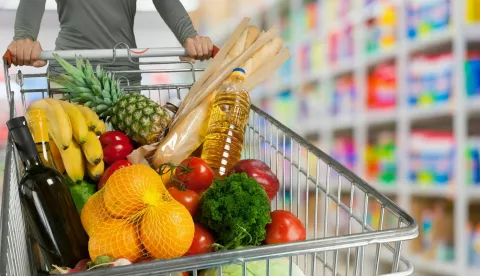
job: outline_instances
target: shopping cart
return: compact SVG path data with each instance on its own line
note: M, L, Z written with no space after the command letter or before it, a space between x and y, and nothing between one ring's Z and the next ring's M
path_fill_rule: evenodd
M263 266L266 275L278 276L270 272L273 259L285 258L288 262L287 274L293 275L294 265L298 266L307 275L412 275L414 270L412 263L401 255L402 242L414 238L419 234L416 221L393 202L329 156L252 104L250 117L243 149L243 158L254 158L262 160L268 164L279 178L281 185L280 191L272 203L272 209L284 209L293 212L304 224L307 230L307 240L302 242L218 252L201 255L85 272L77 275L166 275L177 272L188 271L197 276L202 269L217 268L218 275L222 275L222 267L226 265L238 265L242 275L251 275L249 268L252 264ZM169 83L135 86L122 83L126 91L141 93L163 104L172 95L183 98L194 81L196 73L203 70L195 68L192 64L179 62L177 56L184 55L185 50L181 48L153 49L132 49L116 47L112 50L56 51L58 55L66 59L73 59L76 54L92 60L109 63L122 59L134 62L140 57L140 70L131 70L147 77L153 73L161 76L186 75L192 79L186 83L173 83L172 78L167 79ZM19 201L18 185L22 168L16 157L14 146L8 142L3 192L0 255L0 275L31 275L33 271L30 263L21 208ZM61 93L61 89L55 89L48 82L43 88L28 88L25 84L33 78L46 79L55 69L53 65L43 74L23 74L19 70L16 76L19 91L13 91L7 64L5 64L6 88L10 109L10 118L24 113L29 95L38 94L45 97ZM15 93L19 93L23 108L15 109ZM52 52L43 52L41 59L53 60ZM176 56L175 60L165 61Z

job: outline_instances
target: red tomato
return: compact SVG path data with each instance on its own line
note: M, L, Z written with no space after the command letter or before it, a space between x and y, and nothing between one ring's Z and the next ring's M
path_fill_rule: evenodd
M198 210L199 202L200 198L196 192L191 190L188 190L184 191L180 190L176 187L172 187L168 189L168 190L170 194L174 199L180 203L185 206L192 216L193 217L195 217Z
M118 170L122 168L127 167L132 165L129 161L125 160L119 160L121 161L117 161L110 166L103 174L98 184L98 190L100 190L106 183L112 174Z
M185 187L190 190L193 190L197 192L201 192L207 190L211 186L213 182L214 176L213 170L201 159L197 157L190 157L181 162L181 166L177 167L175 174L175 178L185 184Z
M191 246L185 255L185 256L201 254L202 254L214 251L213 250L211 246L215 243L215 239L213 235L211 234L207 228L200 224L196 223L195 224L195 231L193 241Z
M302 223L295 215L290 212L283 210L277 210L272 212L271 211L271 216L272 222L266 226L267 235L265 240L266 244L275 244L293 242L302 241L306 240L306 230Z

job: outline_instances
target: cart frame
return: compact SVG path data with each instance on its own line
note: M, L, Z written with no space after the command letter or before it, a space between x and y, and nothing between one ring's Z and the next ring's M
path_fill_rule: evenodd
M289 209L301 219L307 230L307 241L227 251L133 265L85 272L77 275L156 275L189 271L198 276L200 270L217 267L218 275L222 275L222 266L233 264L242 265L243 275L248 275L247 268L249 262L265 260L266 275L270 275L270 260L277 258L288 258L291 276L293 264L300 266L306 275L412 275L414 270L412 263L401 254L403 241L418 237L418 224L413 218L389 199L331 157L252 104L242 155L242 158L255 158L266 162L281 181L281 189L272 203L272 209ZM1 211L0 275L32 275L18 190L22 167L14 148L9 138L7 149ZM132 86L127 82L126 91L140 91L150 97L157 90L159 101L166 92L182 97L194 82L196 72L202 71L189 63L174 61L142 61L146 57L177 57L185 54L184 48L129 49L125 44L119 43L112 49L101 50L57 51L43 52L40 59L53 60L53 52L68 60L80 55L91 60L97 59L112 65L117 59L126 59L141 66L159 66L159 69L139 69L136 73L190 73L193 81L187 83ZM30 78L48 77L52 68L45 74L28 74L16 73L24 112L26 105L26 93L42 93L43 97L61 93L61 89L53 89L48 82L47 88L37 89L24 89L25 79ZM4 59L7 98L10 108L10 118L16 117L15 94L10 83L8 54ZM377 205L377 212L368 210L372 203ZM386 270L381 269L381 261L389 264ZM368 222L374 215L377 219L376 224ZM388 227L387 216L393 221ZM341 226L341 215L346 222ZM133 58L143 58L139 63ZM346 195L348 200L341 200ZM367 253L372 248L373 254Z

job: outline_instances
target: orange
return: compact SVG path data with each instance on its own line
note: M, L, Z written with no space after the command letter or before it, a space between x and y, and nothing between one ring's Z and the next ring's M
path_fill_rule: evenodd
M157 206L149 206L145 211L140 226L140 238L145 248L152 257L162 259L179 257L184 255L188 250L192 243L194 235L194 222L188 210L182 205L177 202L169 195L163 195L162 198L166 200L162 202Z
M137 227L130 223L124 220L114 219L109 219L99 224L91 236L88 244L88 248L91 259L94 260L99 256L109 256L115 259L120 258L125 258L133 262L142 257L142 247L137 232Z
M103 189L90 197L84 206L81 212L81 219L82 225L89 236L90 236L98 225L110 217L105 207L103 200Z
M104 188L104 197L105 207L111 215L117 218L127 218L132 216L149 205L155 204L159 199L161 195L160 193L162 190L166 190L161 178L156 171L148 166L141 164L137 164L123 168L115 172L108 180Z

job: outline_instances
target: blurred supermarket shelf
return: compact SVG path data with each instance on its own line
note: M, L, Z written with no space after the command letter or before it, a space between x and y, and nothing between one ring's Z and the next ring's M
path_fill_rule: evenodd
M416 272L426 272L431 273L435 275L456 275L457 271L457 267L455 263L450 263L428 259L420 255L415 255L409 254L409 259L414 265ZM474 274L467 274L472 276L476 274Z
M480 267L478 268L471 268L467 269L467 274L465 275L471 275L473 276L480 275Z
M367 124L372 125L382 124L395 123L396 121L397 112L398 111L389 109L387 110L369 110L366 114L366 120Z
M467 190L467 194L470 200L472 200L476 201L480 200L480 186L469 186ZM480 275L479 273L478 275Z
M408 109L407 113L410 119L410 120L415 121L430 119L447 116L451 116L454 112L454 108L453 104L449 103L445 103L447 104L439 104L427 107L413 107Z
M480 114L480 98L478 95L477 97L469 98L467 102L467 108L469 113L472 114Z
M342 114L331 117L333 118L329 122L329 128L335 131L336 130L341 130L350 129L354 127L356 118L358 121L358 117L355 116L355 114Z
M451 28L439 31L428 34L428 36L420 38L407 42L407 52L410 54L427 51L434 47L447 44L453 41L453 32Z
M388 196L396 195L398 193L398 189L397 184L382 184L374 183L373 181L372 185L373 187L383 194L387 195Z
M366 60L366 66L369 67L388 61L396 58L397 57L398 47L394 46L395 47L385 50L380 50L380 52L367 55Z
M480 24L478 23L476 24L470 24L465 26L464 30L467 41L472 42L480 42Z
M409 184L408 189L411 195L414 196L431 197L450 198L454 196L455 194L455 189L453 184L449 185L425 185L413 184Z

